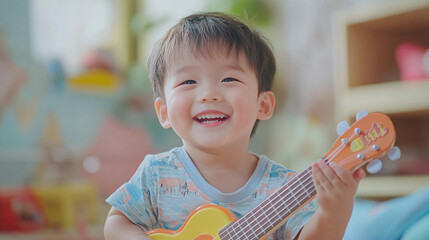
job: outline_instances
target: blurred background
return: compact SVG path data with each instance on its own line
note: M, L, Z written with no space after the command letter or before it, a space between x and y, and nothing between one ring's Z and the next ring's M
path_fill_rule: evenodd
M357 198L376 203L405 197L429 185L429 3L425 1L355 0L303 1L281 0L126 0L0 0L0 239L103 239L102 230L109 207L103 200L132 175L146 154L164 151L182 144L172 130L164 130L159 124L153 108L153 97L146 70L146 58L155 41L182 17L200 11L225 11L243 19L264 34L273 46L278 68L274 85L277 102L274 118L260 124L251 142L250 151L267 156L299 172L325 154L337 137L336 124L343 119L353 124L355 114L361 110L385 112L391 117L397 129L397 145L402 149L402 158L397 161L383 161L385 167L361 183Z

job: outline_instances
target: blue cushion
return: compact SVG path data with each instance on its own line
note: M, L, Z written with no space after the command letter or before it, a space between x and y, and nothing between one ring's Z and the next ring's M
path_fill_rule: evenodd
M406 196L383 202L356 200L351 218L344 237L344 240L360 240L364 239L369 240L389 239L390 240L401 239L405 232L418 221L429 214L429 187L422 190Z
M401 240L427 240L429 237L429 214L427 214L427 215L418 221L407 230L405 232Z

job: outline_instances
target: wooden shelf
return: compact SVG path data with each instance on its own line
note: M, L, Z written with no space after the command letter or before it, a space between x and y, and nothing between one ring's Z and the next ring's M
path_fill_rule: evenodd
M429 78L418 82L403 82L399 81L374 84L361 86L350 88L338 98L342 100L338 103L338 110L337 114L343 118L343 120L350 116L352 116L361 110L365 110L369 112L377 112L381 111L387 114L394 114L406 112L414 112L427 111L429 108Z
M357 195L358 198L391 198L403 196L419 190L429 186L429 176L381 176L379 177L368 177L362 180L358 188Z
M333 18L334 46L334 63L336 106L336 117L338 121L344 120L362 110L373 111L380 111L388 113L398 113L418 111L429 109L429 83L428 79L417 82L399 82L399 70L395 57L395 52L398 45L404 42L412 42L429 47L429 2L421 0L412 0L410 1L394 1L347 9L335 13Z
M394 123L397 135L397 143L402 150L403 155L399 161L405 162L398 165L386 172L394 176L379 177L369 177L363 180L359 187L357 196L362 198L379 199L386 199L405 195L429 185L429 176L395 176L394 174L401 173L400 165L408 165L414 161L429 161L429 152L427 148L429 141L427 122L429 118L429 78L412 81L400 81L400 69L396 61L396 51L399 45L405 42L411 42L429 48L429 0L410 0L408 1L389 1L341 10L334 15L333 19L335 98L335 115L337 121L348 120L352 119L357 112L364 110L371 112L382 112L388 114ZM412 169L409 174L416 172Z
M359 7L342 10L339 16L350 25L359 24L366 24L374 30L383 30L381 31L391 30L395 31L402 30L408 31L412 28L416 28L427 27L427 22L424 21L429 17L427 13L429 6L426 0L411 0L407 1L399 0L394 0L388 3L385 2L366 5Z

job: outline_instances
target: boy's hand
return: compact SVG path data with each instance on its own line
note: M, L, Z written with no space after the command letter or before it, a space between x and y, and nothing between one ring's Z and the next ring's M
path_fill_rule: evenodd
M312 218L307 223L302 230L299 236L299 240L308 239L319 239L338 240L342 239L353 209L353 202L359 181L365 177L365 173L362 169L358 169L353 173L338 164L332 162L327 165L322 159L312 165L312 175L315 188L317 192L316 196L316 200L319 206Z
M353 208L353 202L359 181L365 177L365 173L362 169L358 169L353 173L349 171L335 162L330 162L328 166L323 160L320 160L312 165L312 170L313 180L317 193L316 200L323 212L331 214L341 214L350 215Z

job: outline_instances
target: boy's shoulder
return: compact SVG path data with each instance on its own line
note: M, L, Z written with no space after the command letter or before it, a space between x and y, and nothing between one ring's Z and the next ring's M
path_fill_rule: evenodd
M182 155L184 150L183 147L177 147L168 151L155 154L147 154L142 164L144 167L153 169L154 168L168 168L172 167L176 169L178 168L182 168L181 164L179 160L180 156Z

